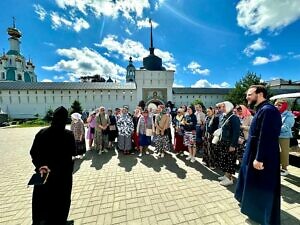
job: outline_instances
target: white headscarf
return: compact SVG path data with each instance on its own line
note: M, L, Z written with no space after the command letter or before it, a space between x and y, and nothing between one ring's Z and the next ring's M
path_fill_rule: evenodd
M81 120L82 122L81 117L82 115L76 112L72 114L71 115L72 120L76 120L77 121Z
M234 106L231 102L227 101L224 101L223 103L225 106L225 113L227 114L233 110Z

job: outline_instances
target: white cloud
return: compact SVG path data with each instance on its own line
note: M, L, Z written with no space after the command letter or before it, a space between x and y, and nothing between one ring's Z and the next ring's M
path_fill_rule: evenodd
M90 26L88 22L82 18L75 18L74 26L73 26L75 31L78 32L82 29L88 29Z
M126 61L128 60L130 56L133 58L133 61L138 61L142 62L143 58L150 54L149 53L149 52L140 42L134 41L130 39L125 39L122 43L118 41L118 37L114 35L107 35L100 44L95 44L96 46L105 48L107 49L110 56L112 56L112 53L116 53L115 57L119 55ZM172 54L166 51L163 51L159 49L155 49L155 54L160 57L161 57L163 62L163 66L169 69L175 70L176 69L176 65L174 64L175 60Z
M54 82L50 79L44 79L40 82Z
M128 29L130 28L126 28L125 31L127 33L130 35L134 34Z
M300 54L296 54L298 55L293 55L293 58L298 59L300 59Z
M82 18L79 18L71 16L71 19L69 20L62 16L61 16L56 12L51 12L50 17L51 15L52 27L53 29L57 29L61 27L65 26L68 28L74 29L76 32L80 32L82 28L83 29L88 29L90 26L88 22Z
M255 51L257 51L262 50L266 48L266 43L260 38L259 38L253 42L253 43L249 45L243 50L244 54L245 54L249 57L253 55L254 55Z
M69 77L70 81L80 78L81 76L98 74L106 78L110 76L114 80L119 80L117 81L125 80L126 69L125 69L120 66L109 61L97 52L91 49L85 47L81 49L76 48L64 49L58 49L57 54L67 59L66 60L62 59L53 66L42 66L43 69L51 71L66 72Z
M44 42L44 44L51 47L55 47L55 44L51 42Z
M144 19L146 20L138 20L137 23L138 29L141 29L147 27L145 28L149 28L150 26L149 19ZM152 27L155 28L159 25L159 24L152 20Z
M175 82L174 82L172 87L184 87L184 85L178 84Z
M47 14L46 10L40 5L39 4L35 4L33 5L35 13L38 15L40 20L43 21L45 18Z
M226 82L222 82L221 84L213 84L207 81L208 80L200 79L202 80L198 80L195 84L191 85L192 88L227 88L231 86Z
M56 75L52 78L55 80L61 80L65 79L65 77L61 75L61 76Z
M150 8L150 4L148 0L119 0L115 1L107 0L71 0L73 1L67 0L56 0L57 5L62 9L73 8L78 10L86 15L91 12L98 17L102 15L114 18L116 18L120 15L131 21L134 21L134 18L143 18L143 10L146 8Z
M192 63L191 61L187 67L187 69L188 69L194 74L209 75L210 71L209 69L201 69L202 66L196 62L194 61L192 61Z
M300 18L300 0L241 0L236 7L238 13L237 17L238 25L246 29L252 33L257 34L261 32L262 30L267 29L272 32L280 29L287 26L295 21Z
M270 58L265 57L261 57L259 56L254 59L253 64L254 65L259 65L266 64L272 62L278 61L282 58L281 57L280 55L271 55Z
M50 17L51 15L52 27L54 29L56 29L64 25L68 26L69 27L73 26L72 25L72 22L68 20L63 17L60 17L57 12L51 12Z

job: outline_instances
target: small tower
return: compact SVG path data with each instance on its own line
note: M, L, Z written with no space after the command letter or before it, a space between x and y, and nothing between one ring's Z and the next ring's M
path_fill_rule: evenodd
M13 16L13 27L9 27L7 30L7 32L10 37L8 38L10 45L10 50L7 54L19 55L20 53L20 45L21 41L19 40L22 36L21 32L16 28L15 23L15 19Z
M127 66L126 81L127 82L135 82L135 70L136 70L132 62L132 57L130 57L129 60L129 65Z

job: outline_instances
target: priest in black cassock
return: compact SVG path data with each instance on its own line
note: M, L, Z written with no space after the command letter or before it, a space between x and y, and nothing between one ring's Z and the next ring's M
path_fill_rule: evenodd
M36 135L30 152L36 172L43 174L49 173L47 181L44 185L34 186L32 201L32 215L33 225L60 225L71 224L67 219L70 207L71 201L72 180L73 166L72 156L75 156L75 142L73 133L70 131L65 129L68 117L68 112L65 108L61 106L54 111L52 123L50 127L40 130Z
M242 213L246 215L251 219L263 225L280 225L280 153L278 140L281 128L281 119L279 111L271 104L266 100L267 92L265 87L261 85L252 85L247 92L247 96L248 104L256 105L256 112L251 124L249 132L249 137L246 146L236 188L235 197L240 203Z

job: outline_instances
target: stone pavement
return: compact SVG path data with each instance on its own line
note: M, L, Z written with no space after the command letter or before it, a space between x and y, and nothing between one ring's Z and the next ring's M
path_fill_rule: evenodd
M152 224L193 224L197 225L206 224L219 224L230 225L251 224L244 215L240 213L237 201L233 198L234 186L226 188L220 185L217 180L220 171L211 171L201 164L200 158L193 164L181 157L177 158L174 154L167 154L164 159L159 159L154 155L146 155L140 158L135 155L125 156L114 150L100 156L89 150L84 160L76 160L72 196L72 202L69 219L74 219L76 225L87 224ZM34 136L40 128L0 128L0 224L31 225L31 203L32 187L28 188L26 184L34 169L30 157L29 152ZM300 169L290 165L289 169L291 174L282 179L282 224L289 225L300 224Z

